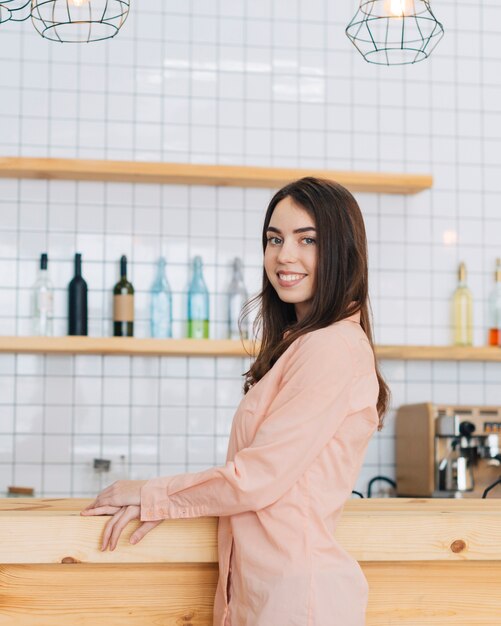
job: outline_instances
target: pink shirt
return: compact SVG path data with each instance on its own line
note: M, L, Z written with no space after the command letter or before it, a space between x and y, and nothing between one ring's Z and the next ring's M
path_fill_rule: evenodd
M233 418L226 464L203 471L149 480L141 489L141 521L219 515L218 534L219 578L214 605L213 626L364 626L368 592L367 582L359 565L335 540L334 532L345 501L349 498L362 465L368 443L378 424L376 405L379 390L373 352L360 323L360 312L328 327L310 332L293 342L261 380L253 386L243 398Z

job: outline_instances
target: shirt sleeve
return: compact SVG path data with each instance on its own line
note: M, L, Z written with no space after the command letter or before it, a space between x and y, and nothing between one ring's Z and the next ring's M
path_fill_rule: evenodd
M233 460L220 467L215 467L196 473L189 473L151 479L141 488L141 521L171 518L233 515L247 511L256 511L274 503L294 485L334 435L349 411L351 390L355 375L355 360L349 344L340 332L331 328L327 331L314 331L299 338L297 348L285 367L279 390L272 402L250 446L238 451Z

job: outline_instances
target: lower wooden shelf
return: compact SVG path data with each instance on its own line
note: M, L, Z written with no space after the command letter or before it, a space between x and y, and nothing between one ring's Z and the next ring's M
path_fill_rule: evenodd
M198 356L251 357L258 353L259 342L222 339L155 339L151 338L66 336L55 337L7 336L0 336L0 353L34 354L38 353L53 354L81 354L159 356ZM460 347L455 346L376 345L376 354L379 359L398 360L501 361L501 348L485 346Z

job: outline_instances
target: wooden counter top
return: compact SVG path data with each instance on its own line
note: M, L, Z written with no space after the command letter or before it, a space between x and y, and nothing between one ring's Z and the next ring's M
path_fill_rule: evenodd
M100 537L108 516L83 517L78 514L91 500L9 498L0 501L0 625L32 625L124 626L175 625L210 626L217 575L217 518L166 520L134 547L127 540L139 522L129 524L115 552L99 550ZM371 591L366 626L425 626L429 624L476 626L501 624L501 500L351 499L346 505L336 533L338 540L360 563L369 581Z

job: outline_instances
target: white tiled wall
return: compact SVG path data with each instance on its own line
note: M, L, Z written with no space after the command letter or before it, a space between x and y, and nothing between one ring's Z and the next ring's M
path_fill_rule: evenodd
M466 0L432 2L447 32L430 60L411 66L385 68L365 63L342 32L356 8L356 1L302 0L188 0L150 0L147 5L134 2L129 18L116 39L84 45L45 42L28 22L0 24L0 155L128 159L433 173L434 189L415 196L359 195L370 245L370 285L377 343L448 344L448 308L459 260L465 260L475 301L475 345L485 344L487 300L495 257L501 255L500 175L501 10L496 4ZM201 469L224 461L232 415L240 397L241 375L248 365L244 359L16 356L0 354L0 494L10 484L34 486L38 495L91 495L118 475L140 478ZM110 335L110 291L116 280L120 254L127 254L131 261L130 274L136 289L136 335L148 336L148 296L158 255L165 254L174 295L174 335L183 336L190 259L201 253L211 297L211 337L225 336L225 295L233 256L242 255L250 294L258 289L261 270L259 231L271 190L232 189L201 187L0 180L0 334L30 334L30 294L40 252L47 251L56 293L56 334L66 333L66 290L75 251L81 252L90 292L90 334ZM415 401L501 403L500 364L386 361L381 364L394 396L386 428L373 439L357 487L363 491L370 476L394 474L393 415L398 404ZM90 470L93 458L112 459L112 474L99 477Z

